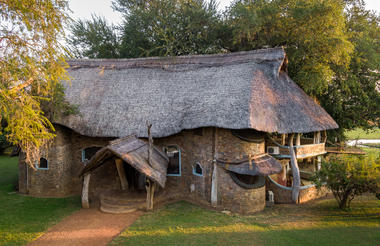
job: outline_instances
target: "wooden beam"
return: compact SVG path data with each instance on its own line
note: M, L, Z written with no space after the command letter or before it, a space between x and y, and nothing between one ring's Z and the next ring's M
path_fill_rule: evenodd
M217 189L218 179L217 168L216 161L214 161L213 171L212 175L212 179L211 196L211 205L214 207L218 206L217 205Z
M155 185L154 181L151 180L147 178L146 183L146 188L147 192L146 203L147 209L148 211L153 210L154 204L154 199ZM151 161L153 146L153 139L151 135L151 130L152 124L150 124L147 120L148 139L149 146L148 149L148 163L151 167L152 166Z
M284 147L286 144L286 134L282 134L281 137L282 138L281 141L282 139L281 143Z
M128 188L128 182L125 173L124 167L123 160L119 159L115 159L115 163L117 168L118 174L120 179L121 187L122 190L127 190Z
M301 144L301 135L302 134L298 133L296 135L296 146L300 146Z
M81 198L82 208L89 208L89 184L91 175L90 173L86 173L84 176L83 182L82 193Z
M292 173L293 177L292 192L292 200L296 203L300 202L299 201L300 181L300 173L296 157L293 145L294 135L294 133L293 132L290 136L289 141L289 146L290 158Z

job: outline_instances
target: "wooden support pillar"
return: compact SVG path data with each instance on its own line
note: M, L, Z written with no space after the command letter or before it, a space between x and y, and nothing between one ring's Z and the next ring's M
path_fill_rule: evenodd
M89 208L89 196L88 198L89 192L89 184L91 175L90 173L86 173L84 176L83 182L82 193L81 198L82 208Z
M212 177L211 195L211 204L214 208L215 207L217 206L217 189L218 181L217 166L215 160L214 163Z
M292 200L296 203L300 202L299 201L299 197L300 185L301 184L300 179L300 173L296 157L293 145L294 133L290 135L289 141L289 145L290 159L292 171L293 178L292 191Z
M147 178L145 187L146 185L147 194L146 201L147 209L148 211L153 210L154 204L154 198L155 186L155 182ZM148 164L152 167L151 160L153 149L153 139L151 135L151 130L152 124L150 124L147 120L148 144L149 142L148 149Z
M315 144L319 144L321 141L321 133L319 130L318 132L314 132L314 138L313 143Z
M300 146L301 144L301 135L302 134L298 133L296 135L296 146Z
M146 180L146 185L147 195L146 200L147 210L149 211L153 210L154 204L154 198L155 186L155 182L149 179Z
M128 183L127 179L125 175L125 172L123 164L123 160L119 159L115 159L115 162L117 169L121 184L121 189L123 190L127 190L128 188Z
M282 140L281 138L281 143L284 147L286 144L286 134L282 134L281 136Z

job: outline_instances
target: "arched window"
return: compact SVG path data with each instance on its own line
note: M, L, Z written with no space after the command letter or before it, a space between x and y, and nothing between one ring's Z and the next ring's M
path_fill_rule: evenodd
M92 146L94 147L89 147L82 150L82 162L85 163L91 159L96 153L96 152L102 148L103 147L98 147Z
M169 158L169 162L167 170L167 176L181 176L181 152L179 147L174 145L170 145L165 147L164 146L164 151Z
M37 165L36 166L37 169L46 170L48 169L48 163L47 159L43 158L40 158L40 159Z
M193 167L193 174L197 176L203 176L203 169L200 163L198 162L197 161Z

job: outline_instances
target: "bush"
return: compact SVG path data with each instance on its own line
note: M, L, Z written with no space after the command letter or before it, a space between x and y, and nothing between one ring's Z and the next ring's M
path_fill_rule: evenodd
M314 177L314 182L319 189L325 182L338 202L340 209L349 208L352 200L358 195L368 192L375 193L379 199L380 185L380 156L369 155L367 156L354 156L334 157L323 161L321 169L317 171Z

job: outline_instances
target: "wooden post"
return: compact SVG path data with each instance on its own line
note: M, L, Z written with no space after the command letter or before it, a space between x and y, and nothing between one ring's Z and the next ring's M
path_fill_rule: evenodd
M215 160L214 163L212 176L212 180L211 195L211 205L214 207L218 206L217 205L217 187L218 181L217 166Z
M146 200L147 210L153 210L154 195L155 189L155 185L154 181L153 181L148 178L147 177L146 184L147 195ZM148 151L148 163L151 167L152 166L151 162L151 158L153 147L153 140L151 134L151 130L152 124L149 124L147 121L148 135L148 140L149 144Z
M296 146L300 146L301 144L301 135L302 134L298 133L296 135Z
M300 173L296 157L293 145L294 133L292 133L289 139L289 148L291 163L292 173L293 177L292 192L292 200L296 203L300 202L299 201L300 181Z
M89 184L91 175L90 173L86 173L84 176L83 183L81 199L82 204L82 208L89 208L89 200L88 196L89 192Z
M127 190L128 188L128 183L127 179L125 175L124 165L123 164L123 160L119 159L115 159L115 163L117 168L118 174L120 179L121 187L122 190Z
M281 143L284 147L286 144L286 134L283 134L281 135L282 139Z
M319 130L318 132L314 132L314 138L313 143L315 144L319 144L321 140L321 133Z

